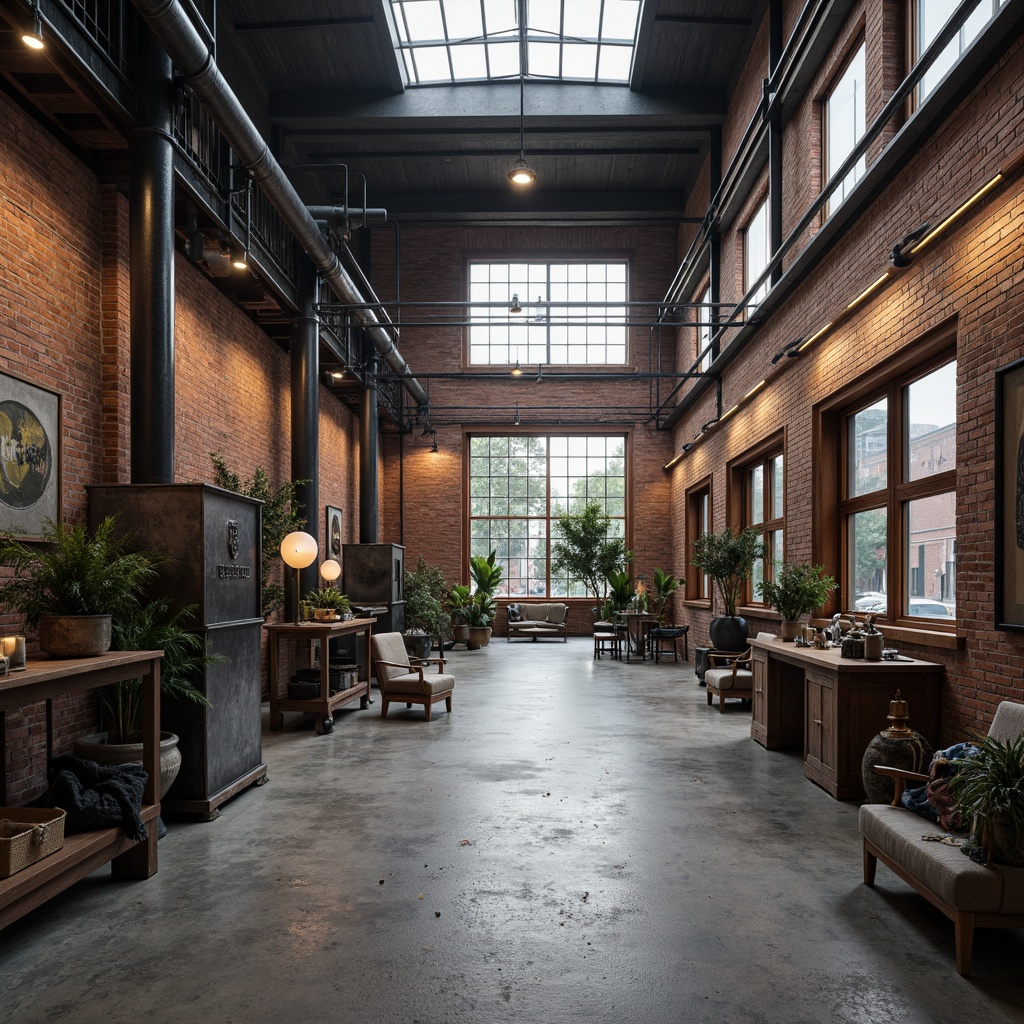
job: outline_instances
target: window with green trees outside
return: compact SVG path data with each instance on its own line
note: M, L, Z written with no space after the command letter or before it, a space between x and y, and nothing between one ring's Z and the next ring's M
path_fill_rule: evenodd
M622 434L523 434L471 436L469 442L469 489L468 528L471 555L487 556L492 549L505 569L501 593L514 598L587 597L581 582L551 575L550 554L552 544L559 539L558 516L582 511L588 502L598 501L609 518L609 536L626 537L626 436Z

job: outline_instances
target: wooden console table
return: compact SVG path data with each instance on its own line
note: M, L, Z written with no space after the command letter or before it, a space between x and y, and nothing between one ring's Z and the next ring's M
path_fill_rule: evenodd
M43 655L33 655L26 670L0 678L0 713L49 700L58 696L82 693L115 682L141 677L143 682L143 765L148 775L140 814L147 827L148 838L140 843L127 839L122 828L111 828L67 836L61 850L0 881L0 928L9 924L109 861L115 878L146 879L157 872L157 818L159 814L159 688L161 651L115 652L83 659L51 659Z
M333 729L333 709L359 698L363 710L369 705L371 662L370 632L376 620L368 618L358 618L345 621L313 621L298 623L276 623L264 625L269 637L270 695L270 727L273 732L282 729L284 711L316 714L316 732L322 735ZM320 640L321 693L317 698L299 700L280 695L280 639L295 639L308 642ZM352 687L336 693L331 693L329 683L329 642L332 637L365 633L365 644L363 664L368 678L358 680Z
M896 661L874 661L841 658L838 647L825 650L798 647L789 641L749 639L753 657L753 695L752 738L768 749L803 749L805 775L840 800L862 799L861 762L869 741L887 726L886 716L897 689L909 704L910 724L933 744L938 743L940 722L939 689L944 668L939 664L911 659Z

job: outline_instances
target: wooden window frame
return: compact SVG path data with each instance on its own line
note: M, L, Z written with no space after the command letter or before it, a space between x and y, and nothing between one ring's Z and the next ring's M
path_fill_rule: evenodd
M895 607L887 607L882 629L898 631L893 636L910 640L924 632L955 634L956 626L933 619L906 616L903 611L904 592L908 583L904 561L906 542L904 509L909 501L956 491L956 469L904 482L904 430L903 388L957 358L955 323L947 323L905 348L886 363L835 394L814 409L812 449L826 456L818 460L813 482L816 534L811 538L814 556L840 583L824 612L847 611L853 599L850 592L849 517L860 511L885 507L887 530L887 594L896 596ZM884 504L878 501L878 491L854 497L845 496L850 471L847 432L848 418L883 397L888 399L887 434L887 480Z
M785 557L786 534L785 530L786 512L786 498L785 477L788 460L785 453L785 429L776 432L728 463L727 523L733 530L742 530L748 525L754 525L761 529L763 539L770 534L782 529L783 533L783 557ZM769 469L773 460L780 454L783 458L783 512L781 517L768 518L770 492L774 495L774 490L765 486L763 498L763 518L761 523L751 524L749 513L750 506L749 481L750 471L760 464L766 468L765 481L767 485L770 474ZM753 593L752 581L745 582L739 605L760 610L769 607ZM766 580L771 578L772 563L767 556L764 563Z
M711 608L713 596L713 585L709 579L705 586L705 574L692 563L696 538L703 532L710 532L713 526L712 477L708 476L685 490L685 531L686 545L685 598L688 603L693 603L702 607ZM707 512L704 530L700 530L703 507L706 501Z

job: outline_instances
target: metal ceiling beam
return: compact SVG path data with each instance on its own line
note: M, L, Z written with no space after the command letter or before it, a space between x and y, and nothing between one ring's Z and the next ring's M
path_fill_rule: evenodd
M690 26L733 27L747 29L752 25L752 18L735 18L704 16L656 14L654 18L655 23L664 23Z
M485 149L450 148L440 152L438 147L401 150L374 150L350 148L343 150L310 154L331 161L341 160L350 161L358 159L425 159L436 160L441 156L462 159L473 157L497 157L508 158L508 147ZM581 148L546 148L531 144L528 148L531 157L543 156L580 158L614 156L640 156L697 157L703 152L703 147L616 147L602 146Z
M171 58L182 77L191 87L230 146L316 266L337 294L348 301L362 302L363 298L356 284L340 262L260 133L221 73L206 41L202 38L177 0L131 0ZM388 329L371 309L357 311L354 318L383 359L403 380L404 387L418 404L427 405L428 398L395 345Z
M375 22L372 16L346 17L326 19L284 20L233 23L233 29L239 33L254 32L301 31L310 30L345 29L360 25L371 25Z
M517 80L420 87L395 95L325 91L303 91L271 94L268 113L273 121L290 123L290 127L350 127L361 122L379 121L381 126L410 127L416 119L443 117L452 122L475 118L483 125L491 124L496 117L513 117L519 122L519 88ZM632 118L664 119L703 126L723 121L728 103L724 90L680 90L658 89L639 93L622 86L528 79L525 88L526 117L556 116L569 119L602 118L627 121Z

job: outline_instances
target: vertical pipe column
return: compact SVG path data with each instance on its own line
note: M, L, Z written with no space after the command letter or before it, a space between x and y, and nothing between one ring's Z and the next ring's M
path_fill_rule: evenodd
M718 304L721 300L721 233L719 227L718 212L716 207L712 212L709 241L709 299L712 304L711 309L700 313L709 315L712 325L711 330L712 346L711 353L712 359L717 358L721 349L721 342L716 336L719 308ZM721 126L715 126L710 129L709 148L709 160L710 194L713 202L721 186L722 176L722 153Z
M378 468L379 446L377 408L377 383L378 361L376 352L371 350L367 360L365 388L361 397L359 473L359 542L366 544L378 544L378 523L379 513L378 490Z
M130 409L131 446L130 467L132 484L174 483L174 439L175 441L173 167L172 115L173 109L172 62L146 25L139 22L139 123L129 137L130 173L129 218L130 262L130 348L131 352Z
M299 301L299 314L293 323L290 341L291 391L291 479L306 481L296 486L296 502L299 512L308 521L305 530L322 543L319 515L319 322L314 309L318 300L318 275L311 262L303 255L298 262L297 292ZM300 571L300 591L304 593L317 587L319 562L323 560L323 556L308 567ZM295 607L286 600L285 615L294 621ZM286 592L289 600L294 603L294 596L289 588Z
M782 0L771 0L769 16L769 54L768 105L769 113L769 209L770 249L773 256L780 250L783 240L783 129L781 107L775 100L775 86L773 82L783 50ZM770 279L773 286L782 277L782 264L773 269Z

